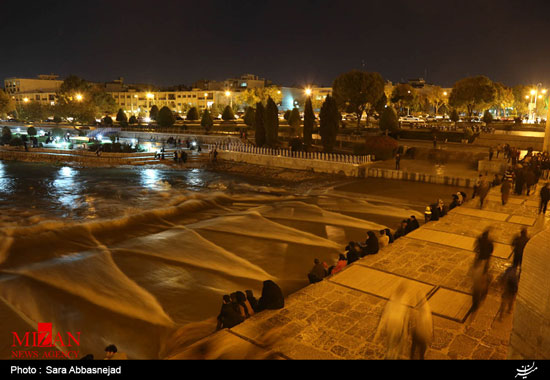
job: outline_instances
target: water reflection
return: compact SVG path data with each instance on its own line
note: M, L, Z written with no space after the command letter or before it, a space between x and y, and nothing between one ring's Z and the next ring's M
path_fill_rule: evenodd
M12 184L12 180L8 177L5 171L3 162L1 160L0 163L0 193L4 192L7 193L9 192L9 188L10 188Z
M159 174L157 169L146 169L142 171L141 170L140 176L141 174L141 184L145 187L153 190L158 188L157 183L159 180Z
M64 167L60 168L53 184L58 201L64 206L72 210L79 207L79 201L80 187L77 181L75 181L76 170L65 165Z
M192 187L201 187L205 184L201 175L201 171L198 169L193 169L188 173L187 180L187 184Z

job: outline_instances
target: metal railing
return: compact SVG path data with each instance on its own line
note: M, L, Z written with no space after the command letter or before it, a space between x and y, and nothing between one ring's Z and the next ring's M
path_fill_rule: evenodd
M351 155L330 153L318 152L293 151L286 149L258 147L252 145L236 144L221 144L219 145L209 145L208 148L209 151L216 149L220 151L266 155L277 156L300 159L318 160L354 164L363 164L373 162L371 155Z

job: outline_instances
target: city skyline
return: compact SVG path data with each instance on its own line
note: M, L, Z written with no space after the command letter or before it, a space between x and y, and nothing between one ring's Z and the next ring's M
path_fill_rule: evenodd
M161 86L181 84L189 85L200 79L222 80L244 73L253 73L281 85L305 86L311 83L329 87L338 74L354 69L378 72L386 79L395 83L422 76L429 83L449 87L465 76L482 75L510 86L533 83L549 83L544 67L550 56L547 42L541 38L547 28L544 18L549 5L541 1L530 2L529 7L512 1L486 1L481 3L449 1L445 2L425 1L421 5L397 1L390 5L324 1L292 3L276 2L210 2L199 4L177 1L155 2L155 8L143 1L109 3L102 1L71 3L52 1L21 5L14 2L6 4L6 16L0 29L7 37L6 58L0 65L0 77L33 77L38 74L54 73L64 77L74 74L92 81L105 82L123 76L128 83L149 83Z

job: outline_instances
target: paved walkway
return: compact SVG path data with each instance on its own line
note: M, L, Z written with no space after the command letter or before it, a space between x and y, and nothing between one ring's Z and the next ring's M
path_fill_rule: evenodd
M491 190L483 210L476 209L477 199L471 200L438 221L425 224L418 230L398 240L375 255L368 256L349 266L336 275L296 292L288 297L284 309L259 313L236 327L218 332L180 353L176 358L200 357L200 347L209 342L229 341L236 350L225 350L224 358L242 358L244 352L266 355L276 352L275 357L290 359L382 359L385 354L384 343L373 339L387 300L399 282L403 282L410 292L420 291L425 294L432 309L434 325L434 339L426 354L426 359L506 359L513 314L507 314L500 322L496 317L500 304L500 288L496 280L510 264L512 236L526 226L531 236L550 224L550 215L545 218L537 215L537 195L515 197L505 206L500 205L499 187ZM497 248L491 260L490 273L493 279L488 295L475 316L470 315L472 282L468 273L474 257L472 242L490 225ZM271 332L277 335L268 346L265 339ZM401 358L408 358L405 348Z

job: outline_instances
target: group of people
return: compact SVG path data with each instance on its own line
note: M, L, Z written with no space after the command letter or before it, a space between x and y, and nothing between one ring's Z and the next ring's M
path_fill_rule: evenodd
M246 290L245 293L238 291L222 297L223 303L219 314L217 317L217 325L216 330L227 328L231 328L241 323L246 319L259 312L270 309L280 309L284 307L284 297L281 289L276 283L271 280L267 280L263 282L262 295L258 301L251 290Z
M186 152L182 150L176 150L175 152L174 150L174 155L173 159L175 163L186 163L187 161L188 156Z
M446 205L442 199L438 199L438 201L426 207L424 214L425 219L425 223L432 221L437 221L441 218L445 216L450 210L463 204L466 200L467 195L463 192L459 191L459 192L452 194L452 200L449 206Z
M346 266L368 255L376 254L383 248L392 243L398 238L405 235L414 229L419 228L419 224L415 216L411 216L410 218L403 220L401 224L393 235L389 228L380 230L378 234L373 231L368 231L365 242L360 242L350 241L345 248L345 253L340 253L336 263L330 266L326 262L322 262L317 258L314 259L314 264L308 275L309 282L314 283L322 281L325 277L338 273Z
M419 223L415 216L411 214L410 218L404 219L401 222L399 226L396 230L394 234L390 239L390 243L393 243L393 241L408 234L409 233L420 227Z

